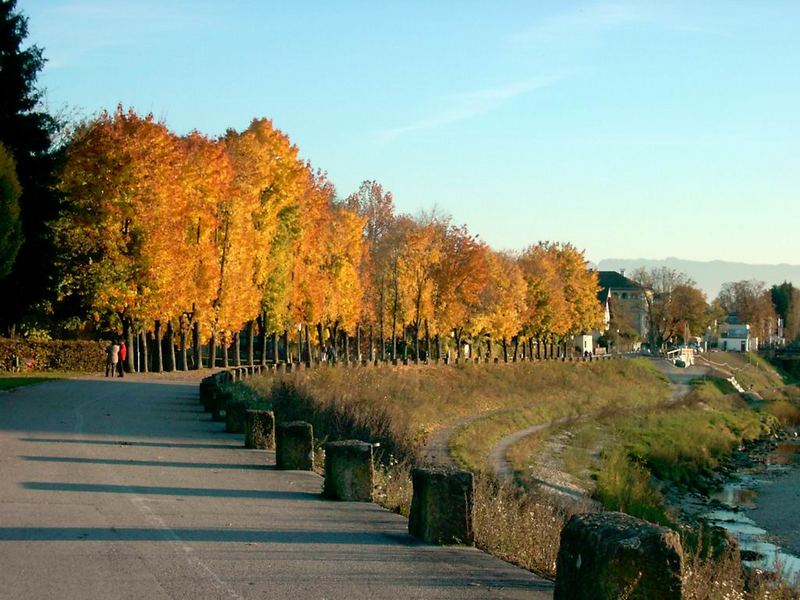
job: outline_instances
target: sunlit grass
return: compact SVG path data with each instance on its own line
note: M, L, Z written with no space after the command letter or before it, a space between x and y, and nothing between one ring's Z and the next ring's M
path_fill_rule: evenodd
M26 373L0 373L0 391L9 390L25 386L33 385L49 381L68 378L74 374L63 372L45 372L47 373L37 372Z
M527 402L503 412L489 415L466 425L451 440L451 452L455 459L465 467L475 470L485 470L492 466L487 464L487 459L492 448L504 437L516 431L554 420L637 406L651 406L665 401L669 395L669 387L661 373L657 371L647 358L614 362L613 366L602 363L595 364L565 365L570 370L562 373L553 373L554 377L543 378L541 387L532 394Z

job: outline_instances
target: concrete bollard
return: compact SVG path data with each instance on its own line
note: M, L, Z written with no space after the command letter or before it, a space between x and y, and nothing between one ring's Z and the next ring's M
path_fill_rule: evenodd
M245 411L245 425L244 429L245 437L245 448L253 448L273 450L275 447L275 427L274 412L267 410L263 410L249 409Z
M244 401L235 399L232 395L225 408L225 431L229 433L241 433L244 431L245 423L245 415L247 407Z
M233 401L233 394L229 391L218 390L214 395L211 403L209 407L209 412L211 412L212 420L217 421L226 421L226 413L228 404Z
M554 593L554 600L567 600L589 598L604 600L624 597L633 600L680 600L682 593L683 550L677 532L616 512L579 514L572 517L562 531L560 548L557 560L557 575Z
M283 470L313 470L314 465L313 446L313 429L311 424L303 421L294 421L278 424L276 431L276 460L277 468Z
M206 411L210 410L210 406L214 395L218 391L219 387L214 377L206 377L200 381L200 401Z
M325 478L323 494L327 498L346 501L371 502L373 493L374 481L373 446L366 442L354 440L342 441L325 443Z
M428 543L447 545L457 544L470 545L474 544L473 511L474 484L472 473L464 470L438 467L428 467L412 469L413 495L409 523L410 534Z

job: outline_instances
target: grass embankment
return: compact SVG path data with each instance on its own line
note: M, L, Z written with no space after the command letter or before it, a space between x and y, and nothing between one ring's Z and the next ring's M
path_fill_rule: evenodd
M653 407L635 414L602 415L590 422L577 422L566 428L561 428L524 439L509 450L508 457L519 480L528 485L536 483L535 458L556 447L560 452L560 465L568 476L607 508L624 512L664 524L673 522L664 501L661 486L664 482L687 489L706 491L719 482L715 472L727 458L743 445L788 424L800 422L800 394L790 387L783 387L786 377L757 355L749 356L732 353L712 353L713 361L735 375L740 384L775 399L753 404L746 403L726 380L717 378L697 379L689 395L678 404L667 407ZM552 443L557 436L570 438L568 444Z
M763 391L793 383L793 379L787 374L781 371L755 352L744 353L734 352L712 352L703 354L698 357L697 364L701 366L707 365L718 371L717 375L725 375L729 373L734 376L740 385L746 390L752 389L756 391Z
M797 427L800 422L800 387L785 385L786 376L758 356L724 355L714 353L715 362L723 363L744 387L760 393L764 401L746 402L725 379L702 378L696 381L689 396L679 403L668 407L655 407L632 414L606 415L528 437L510 449L508 457L514 466L518 479L530 488L536 488L536 457L555 452L559 454L561 469L606 508L621 511L672 527L677 527L677 514L666 504L664 492L668 489L688 489L707 491L721 482L717 471L743 445L782 427ZM743 574L738 554L733 550L711 561L705 551L691 550L696 541L695 534L683 529L690 557L686 583L688 598L794 598L799 590L769 574L759 573Z
M532 426L559 419L653 405L664 402L669 397L669 387L665 378L653 365L649 359L633 359L604 363L557 364L537 375L535 382L536 388L526 400L502 412L491 414L472 422L460 429L451 441L451 455L465 467L476 471L491 470L487 462L490 451L505 436Z
M13 389L24 386L33 385L57 379L64 379L69 377L70 373L50 373L33 372L29 373L0 373L0 391L4 391Z

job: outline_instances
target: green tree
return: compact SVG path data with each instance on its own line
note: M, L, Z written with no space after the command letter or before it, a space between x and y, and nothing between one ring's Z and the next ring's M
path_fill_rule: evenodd
M48 278L42 275L49 272L52 256L46 223L57 215L57 202L51 188L56 157L51 150L51 140L58 127L56 120L40 108L41 93L36 86L36 76L45 64L42 49L35 45L22 46L28 33L26 18L16 10L16 0L0 0L0 109L0 140L15 157L17 175L22 191L19 201L23 241L10 275L4 283L16 293L0 295L0 320L11 327L35 304L43 300L47 294Z
M19 203L21 188L16 173L15 163L11 155L0 142L0 280L6 277L11 270L22 242L22 238Z

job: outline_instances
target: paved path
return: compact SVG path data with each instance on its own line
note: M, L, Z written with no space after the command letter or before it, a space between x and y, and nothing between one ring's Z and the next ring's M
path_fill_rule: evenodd
M552 585L475 549L425 546L408 537L406 520L371 504L325 502L318 497L322 479L313 473L275 471L273 453L241 449L241 436L226 434L199 409L196 384L142 377L122 380L77 380L52 382L0 394L0 597L78 599L159 598L326 598L458 598L551 598Z

